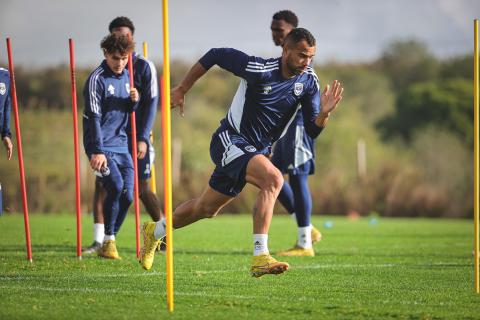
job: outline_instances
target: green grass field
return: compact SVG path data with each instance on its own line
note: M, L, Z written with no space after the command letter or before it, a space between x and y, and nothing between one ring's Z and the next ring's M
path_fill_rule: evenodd
M354 319L480 319L480 296L473 292L472 222L463 220L381 219L374 226L366 219L351 221L341 218L315 217L313 223L321 227L327 219L334 223L331 229L321 228L324 239L315 247L317 256L313 258L288 258L291 268L286 274L278 276L265 276L259 279L252 278L248 271L251 255L251 217L246 215L239 216L225 215L178 230L174 233L175 311L171 316L166 310L165 281L165 257L157 254L155 266L149 272L142 270L135 257L134 224L131 215L126 221L117 239L121 261L108 261L88 255L79 261L75 256L75 215L31 215L31 226L34 263L26 261L23 219L21 215L0 216L0 319L166 319ZM293 245L297 230L289 216L275 216L272 224L269 243L271 253ZM91 242L91 217L83 217L84 245Z

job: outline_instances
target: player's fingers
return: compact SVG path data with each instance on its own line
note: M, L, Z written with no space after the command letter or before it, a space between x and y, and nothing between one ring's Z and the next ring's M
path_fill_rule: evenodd
M327 85L324 89L322 93L322 95L326 95L329 90L330 87L327 83Z
M184 103L182 103L178 106L180 107L180 114L183 118L184 116Z
M337 99L342 96L344 89L343 87L340 87L337 94L335 95L335 99Z

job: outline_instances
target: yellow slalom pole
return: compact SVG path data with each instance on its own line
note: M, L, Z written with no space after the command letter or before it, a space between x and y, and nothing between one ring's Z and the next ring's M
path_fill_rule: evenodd
M479 241L480 243L479 234L479 161L479 86L479 66L478 23L478 19L474 19L474 24L474 269L474 280L476 293L480 293L479 274Z
M155 165L153 162L150 169L151 170L150 189L155 195L157 193L156 182L156 178ZM148 44L147 42L143 42L143 54L146 59L148 59ZM153 146L154 140L154 138L153 129L150 133L150 142Z
M173 252L172 219L172 186L171 163L171 124L170 101L170 74L169 51L169 43L168 0L163 0L163 34L164 64L163 62L164 71L163 80L164 88L163 92L164 106L162 113L163 147L164 171L164 210L166 218L166 236L167 248L166 252L167 286L167 306L169 311L173 312L174 308L173 273Z

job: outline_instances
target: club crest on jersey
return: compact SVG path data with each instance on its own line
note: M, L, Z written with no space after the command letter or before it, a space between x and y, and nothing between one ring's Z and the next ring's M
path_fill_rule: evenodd
M112 95L116 94L115 93L115 89L113 85L111 84L110 84L107 89L108 92Z
M271 92L272 88L271 86L264 86L263 89L262 93L265 94L269 94Z
M5 83L0 83L0 93L1 95L5 95L6 91L6 87Z
M126 83L125 86L127 92L130 93L130 84L128 83Z
M303 92L303 83L295 83L294 86L294 93L297 97L298 96Z
M245 149L247 152L255 152L256 150L256 148L250 145L248 146L246 146Z

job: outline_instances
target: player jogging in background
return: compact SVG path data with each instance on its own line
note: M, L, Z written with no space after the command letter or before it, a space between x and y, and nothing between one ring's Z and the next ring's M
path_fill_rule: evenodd
M106 192L104 204L105 233L102 246L98 252L99 256L111 259L120 259L116 246L115 236L119 231L133 198L134 176L133 162L128 147L128 139L126 129L130 113L136 110L139 99L139 94L135 88L130 88L128 71L126 67L128 59L134 48L134 43L131 37L110 34L102 40L101 45L105 58L101 65L92 72L86 82L84 89L85 108L83 116L83 123L84 133L83 138L85 151L90 161L90 166L97 174Z
M133 52L134 84L140 95L140 101L136 112L137 144L139 196L146 209L153 221L159 221L162 215L160 202L155 194L150 190L148 181L151 177L151 170L153 163L155 154L154 149L150 142L150 135L156 115L159 97L159 92L156 69L153 63L137 53ZM94 202L93 206L94 218L94 240L91 246L87 247L83 253L92 253L96 252L100 249L104 234L104 230L103 205L106 193L97 177L95 185ZM135 28L132 21L126 17L117 17L110 22L109 27L110 33L127 36L133 38ZM131 147L131 141L130 120L127 127L128 140ZM165 250L164 245L160 249Z
M285 272L289 267L288 263L278 261L270 255L268 248L268 232L276 199L283 185L283 176L267 157L273 142L279 139L293 120L298 111L304 114L306 132L313 137L318 136L325 126L329 116L341 99L343 89L337 81L320 93L316 76L308 70L316 49L316 43L312 34L305 29L299 28L289 33L285 41L281 58L266 59L247 55L240 51L229 48L218 48L209 50L190 70L180 84L172 90L171 106L180 108L182 115L185 95L197 80L203 76L212 66L217 65L241 78L241 84L234 97L229 111L212 137L210 148L210 155L216 167L204 192L197 198L185 202L176 208L172 217L173 228L181 228L204 218L212 218L239 194L248 182L259 189L253 215L253 257L250 270L251 275L257 277L267 274L279 274ZM165 220L156 223L148 222L143 225L142 231L144 242L141 252L140 262L143 268L150 269L154 260L155 248L160 240L165 236Z
M11 108L10 89L10 78L8 70L0 67L0 132L3 144L6 150L7 154L7 159L10 160L12 156L13 150L13 145L11 140L10 121Z
M311 224L312 199L308 184L308 176L314 174L315 162L314 140L306 133L303 118L303 114L299 112L286 132L284 137L279 140L275 145L273 152L272 163L284 174L288 174L288 182L285 181L278 197L279 201L297 222L297 228L298 235L297 242L293 248L282 252L278 253L279 256L314 256L314 252L312 244L321 240L321 232ZM276 46L283 46L284 41L289 32L298 26L298 18L292 11L284 10L274 14L272 19L271 26L272 38ZM309 67L308 72L315 74L313 68Z

